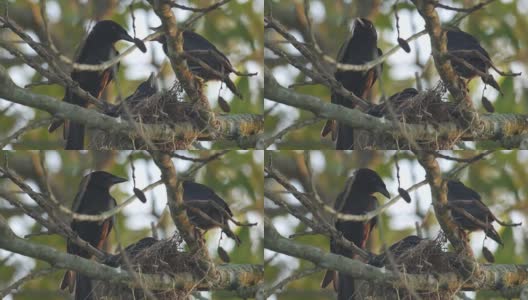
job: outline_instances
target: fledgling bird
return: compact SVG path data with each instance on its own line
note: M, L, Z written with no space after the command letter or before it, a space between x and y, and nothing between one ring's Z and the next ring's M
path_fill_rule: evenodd
M357 18L354 23L351 33L340 49L336 61L342 63L359 65L373 60L382 55L382 51L377 46L377 32L373 24L370 20L362 18ZM335 73L335 79L341 83L343 87L353 93L361 99L365 99L376 81L378 76L378 68L374 67L366 71L343 71L337 70ZM330 133L332 134L332 140L336 140L336 150L342 150L353 149L354 140L353 137L353 128L335 121L336 120L328 120L322 130L321 135L323 137ZM344 106L348 108L353 108L356 106L351 101L336 92L332 92L331 99L332 103Z
M476 219L480 221L481 225L468 218L464 214L453 209L451 211L454 221L463 229L471 232L483 230L487 236L501 245L504 245L498 233L495 229L492 224L495 221L503 226L517 226L521 224L507 224L497 219L487 206L482 202L481 197L477 192L463 184L461 181L449 180L447 184L447 196L449 204L464 210Z
M111 209L116 206L116 201L111 195L109 190L113 185L127 181L127 179L119 177L104 171L95 171L85 176L79 185L79 189L73 203L72 211L77 213L91 215L97 215ZM113 218L111 217L101 221L80 221L73 219L70 226L73 231L77 233L79 237L97 249L101 250L113 227ZM89 259L93 256L89 252L83 249L68 239L66 252ZM75 287L76 273L70 270L65 273L60 286L63 290L68 288L71 293Z
M201 66L199 62L187 59L187 64L189 69L194 75L199 77L206 81L211 81L218 80L224 82L230 91L242 100L242 95L238 90L233 81L229 78L229 74L236 71L227 57L210 42L204 37L195 32L186 30L182 32L183 44L183 50L193 57L199 60L219 74L216 74ZM163 35L156 40L163 45L163 50L167 56L168 54L168 49L165 35Z
M98 22L89 33L77 59L75 63L96 65L107 61L120 53L115 49L114 45L118 40L123 40L135 43L142 52L146 52L146 47L142 41L129 35L125 29L115 22L110 20L104 20ZM96 98L100 98L105 89L115 76L114 71L118 69L119 63L114 67L110 67L101 71L89 71L73 70L71 74L71 78L78 83L81 88L89 93ZM66 141L65 149L69 150L74 149L79 150L84 148L84 139L85 129L83 124L61 120L53 122L47 130L51 133L64 123L64 137ZM89 106L89 102L83 98L79 97L67 88L63 101L86 108Z
M407 88L391 96L384 102L380 104L373 106L366 111L370 115L381 118L382 117L387 117L391 115L391 109L394 114L397 115L401 112L401 106L405 105L406 101L414 97L420 93L414 88ZM388 108L390 104L391 108Z
M156 85L156 81L155 74L152 72L148 79L140 84L134 92L122 101L116 106L112 106L106 113L108 115L114 117L123 116L128 119L130 117L127 113L133 109L151 96L157 93L158 90Z
M127 257L135 257L139 253L144 250L150 247L160 241L152 237L146 237L126 247L123 251L126 253ZM123 257L123 253L118 253L107 258L102 262L108 266L117 267L123 265L124 262Z
M396 259L397 259L413 248L417 246L421 242L425 240L415 235L410 235L391 245L387 251ZM379 255L375 256L368 261L368 264L378 267L382 267L386 265L390 262L388 256L387 252L384 252Z
M374 210L378 207L377 199L373 194L378 192L390 199L390 195L382 179L375 171L366 168L358 169L347 181L344 191L339 194L336 200L335 206L335 210L342 213L358 215L364 214ZM377 217L367 221L347 221L337 220L335 224L336 229L343 234L344 238L352 242L360 248L364 249L371 233L377 222ZM328 269L321 283L322 288L326 287L330 282L333 282L334 288L337 292L338 296L338 300L353 299L354 293L354 278L350 276L333 271ZM330 248L331 252L351 258L355 258L353 252L339 245L332 239L330 242Z
M229 237L233 239L237 244L241 243L240 239L229 229L228 221L233 215L227 203L210 188L202 184L190 181L184 181L182 184L184 190L183 193L183 202L188 206L200 210L207 215L210 219L204 217L192 209L186 209L190 222L200 229L206 231L217 227L221 227L223 232Z
M487 76L482 76L473 70L464 65L463 63L452 60L451 61L453 68L457 74L468 81L477 76L481 77L484 83L490 85L498 91L501 92L499 85L488 71L491 66L491 59L487 51L482 47L477 39L471 35L455 27L448 28L446 33L447 41L447 50L454 55L464 60L476 69L485 74ZM463 53L468 50L472 50L479 53L484 57L481 57L474 53Z

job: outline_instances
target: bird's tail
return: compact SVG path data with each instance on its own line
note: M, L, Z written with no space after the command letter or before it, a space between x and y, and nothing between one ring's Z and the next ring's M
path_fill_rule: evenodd
M92 282L90 278L78 273L76 276L76 282L77 282L75 290L75 300L92 300L95 298L92 293L93 292L92 283Z
M52 122L48 128L48 132L51 133L53 132L58 128L64 123L64 120L55 120L57 121Z
M347 125L342 124L338 124L338 128L336 146L336 150L348 150L353 149L354 143L353 130L355 130L351 127Z
M354 278L348 275L340 274L339 273L338 278L337 300L350 300L355 299L354 296L355 291L354 286Z
M84 138L85 128L83 124L72 122L70 122L67 134L65 149L68 150L80 150L84 149Z
M75 280L76 276L74 271L68 270L64 275L64 276L61 282L60 287L61 290L66 290L64 289L68 288L70 293L72 293L74 289L75 285Z
M243 100L241 93L240 93L232 80L226 77L224 81L229 90L239 98L242 100Z

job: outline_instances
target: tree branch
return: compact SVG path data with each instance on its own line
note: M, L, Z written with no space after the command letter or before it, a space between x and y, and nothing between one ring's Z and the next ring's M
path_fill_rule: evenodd
M408 136L416 140L435 140L442 137L476 141L483 140L496 140L502 142L510 147L517 147L523 139L523 135L528 134L528 116L517 114L492 114L480 116L479 124L471 124L469 128L461 128L458 124L451 122L436 124L405 124L371 116L354 109L349 109L339 105L328 103L314 96L297 93L280 85L273 77L269 69L265 68L264 72L266 89L264 95L268 100L309 111L320 117L339 121L358 129L363 129L378 133L389 134L396 139ZM405 128L405 133L398 129Z
M441 289L455 290L460 288L464 290L499 290L521 286L528 284L528 265L481 265L480 268L482 276L477 279L472 277L462 282L455 273L427 274L402 274L398 276L393 271L382 270L355 260L331 253L327 253L316 247L294 242L281 236L271 224L270 220L266 218L264 223L265 231L264 247L272 251L307 260L312 262L318 266L338 271L358 278L372 281L397 288L411 288L417 291L435 291Z
M0 65L0 97L12 102L46 111L55 116L85 124L88 128L95 128L103 130L109 134L123 135L132 139L140 138L144 135L154 140L172 140L176 137L196 136L200 139L221 140L234 140L259 133L263 130L263 117L259 115L248 114L228 115L221 115L216 118L214 129L203 130L191 122L182 122L171 126L166 124L141 124L121 119L110 117L93 110L87 109L60 101L48 96L36 94L15 85L4 68Z
M26 256L46 261L56 268L61 268L78 271L89 277L127 286L131 288L141 288L135 280L130 272L100 264L92 260L88 260L77 256L61 252L51 247L30 242L16 236L7 225L7 221L0 215L0 248ZM218 275L215 281L204 280L203 276L192 274L187 272L169 275L164 274L160 275L156 274L135 274L141 278L143 286L152 290L164 290L181 289L192 286L198 289L211 290L236 290L244 287L248 288L255 285L263 279L263 270L262 266L256 265L229 265L221 265L216 268Z

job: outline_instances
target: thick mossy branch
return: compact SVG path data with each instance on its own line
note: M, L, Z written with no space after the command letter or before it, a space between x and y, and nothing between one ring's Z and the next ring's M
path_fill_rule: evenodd
M463 128L455 122L445 122L437 124L404 124L382 118L377 118L354 109L350 109L326 102L317 97L300 93L282 86L275 80L269 69L265 69L265 98L275 102L309 111L320 117L339 121L358 129L364 129L374 132L388 134L396 138L410 138L417 140L434 141L440 137L448 139L458 139L475 141L488 140L503 142L511 147L518 147L522 140L521 136L528 134L528 116L517 114L491 114L481 115L478 122L473 123L469 128ZM399 130L404 127L405 133Z
M161 274L135 274L141 278L141 285L134 279L133 274L120 268L118 269L100 264L92 260L88 260L80 257L62 252L48 246L27 241L18 237L12 232L4 218L0 215L0 248L15 253L41 260L47 262L55 267L77 271L89 277L127 286L131 288L140 288L145 287L152 290L161 290L174 289L192 286L202 290L237 290L241 288L254 288L255 284L263 279L263 268L259 265L233 265L229 264L216 266L216 275L213 281L196 274L185 272L171 275Z
M245 114L216 116L213 127L203 129L188 121L181 122L173 125L163 124L141 124L121 119L113 118L93 110L87 109L61 101L49 96L37 94L15 85L7 73L6 69L0 66L0 97L9 101L48 112L56 117L70 120L85 124L89 128L101 129L111 134L123 135L132 139L146 136L153 140L162 140L171 141L178 136L196 136L200 139L211 140L235 140L261 132L263 128L263 119L262 115Z
M428 290L433 291L440 289L456 290L460 289L469 291L484 290L500 290L522 286L528 284L528 265L479 265L480 275L478 279L474 278L462 279L454 273L426 274L402 274L398 276L393 272L376 268L372 266L364 264L357 260L350 259L342 256L326 252L316 247L298 243L283 237L275 230L270 220L265 219L265 233L264 246L269 250L310 261L318 266L339 271L353 276L359 279L363 279L398 288L409 288L418 291Z

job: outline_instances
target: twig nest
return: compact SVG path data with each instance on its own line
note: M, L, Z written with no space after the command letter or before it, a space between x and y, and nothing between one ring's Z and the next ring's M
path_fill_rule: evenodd
M113 267L119 267L126 270L131 269L140 274L157 274L177 275L185 272L194 273L201 272L198 261L191 253L183 252L182 241L178 235L172 238L165 240L156 240L152 238L146 238L131 246L126 249L127 256L126 259L120 254L115 255L106 260L105 263ZM145 299L150 298L145 295L145 291L141 288L132 289L124 285L118 285L105 281L100 281L92 280L92 286L95 299ZM166 290L149 290L157 299L164 300L182 300L190 299L188 287L176 287Z
M354 149L362 150L375 149L403 149L418 148L426 150L451 149L459 140L459 137L447 136L437 136L435 140L424 140L414 139L410 133L405 134L405 124L426 124L433 128L439 124L445 122L458 121L460 118L460 113L458 107L453 103L442 100L446 90L442 83L437 86L432 89L421 92L416 92L410 95L406 91L412 89L408 89L392 96L386 101L369 109L367 113L376 117L392 121L398 121L402 125L400 130L407 137L402 139L397 139L389 134L372 134L372 132L364 130L354 130ZM408 142L409 138L412 142Z
M144 150L148 149L167 150L179 150L188 149L192 143L198 138L198 133L189 130L189 132L181 131L177 134L176 133L168 140L151 139L141 128L143 124L161 124L169 126L176 126L184 122L189 122L190 124L195 125L200 122L200 116L198 108L192 103L183 101L183 94L177 82L174 87L165 92L157 93L146 98L136 99L127 99L120 103L112 113L114 116L123 120L132 120L139 124L137 131L143 137L134 139L125 135L110 134L104 131L98 130L92 131L90 149L104 150L115 149L139 149Z

